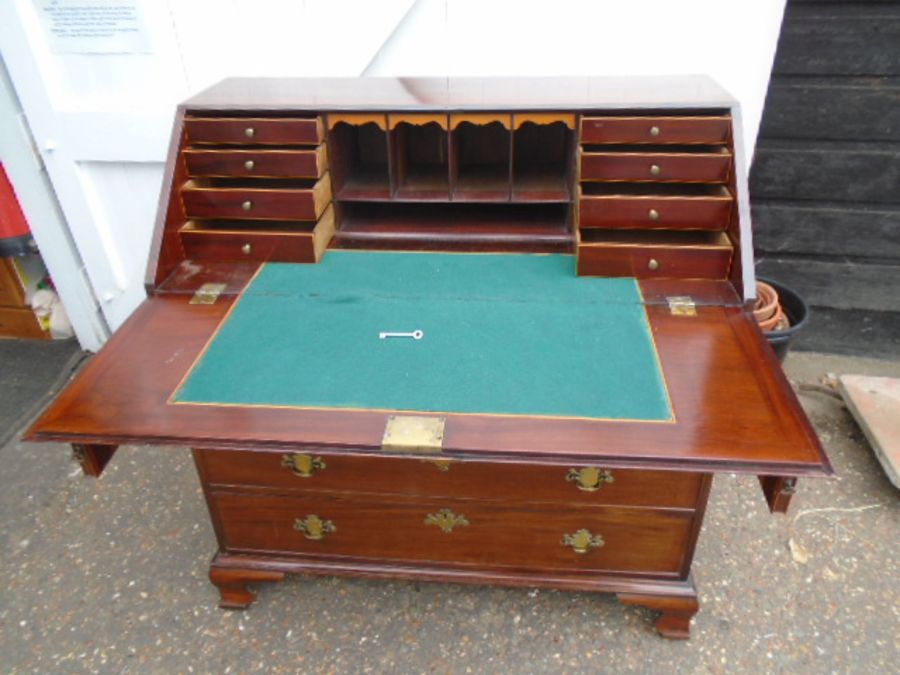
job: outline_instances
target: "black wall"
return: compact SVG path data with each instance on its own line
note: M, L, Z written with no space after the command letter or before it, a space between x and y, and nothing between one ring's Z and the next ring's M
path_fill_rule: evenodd
M812 321L798 340L800 349L900 358L900 2L790 1L786 10L750 178L750 190L758 274L775 278L798 290L813 307Z

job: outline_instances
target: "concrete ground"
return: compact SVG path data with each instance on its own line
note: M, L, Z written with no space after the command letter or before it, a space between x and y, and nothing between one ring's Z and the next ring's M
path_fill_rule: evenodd
M245 612L221 611L206 574L215 543L196 475L186 449L123 447L99 481L83 477L64 446L11 443L0 449L0 569L7 589L0 596L0 672L79 672L333 672L448 673L641 672L664 673L785 672L900 673L900 511L897 492L884 477L862 435L825 378L828 373L900 374L900 363L801 353L791 355L786 366L839 474L835 480L802 480L788 516L770 516L754 476L721 475L716 479L693 570L702 599L690 642L670 642L655 636L650 610L621 606L610 595L300 577L261 587L258 602Z

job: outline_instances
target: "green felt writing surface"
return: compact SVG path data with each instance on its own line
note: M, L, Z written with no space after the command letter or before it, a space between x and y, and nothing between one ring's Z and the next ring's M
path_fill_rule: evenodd
M575 277L573 257L556 255L457 254L329 251L320 264L267 264L248 287L172 400L176 403L193 403L578 417L605 419L670 420L672 415L637 284L633 279ZM378 338L381 331L404 332L422 330L424 338Z

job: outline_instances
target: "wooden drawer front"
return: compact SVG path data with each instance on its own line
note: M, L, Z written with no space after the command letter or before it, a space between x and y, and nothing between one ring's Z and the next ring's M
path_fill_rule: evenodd
M327 174L313 186L307 189L271 189L216 187L200 187L188 183L181 191L185 212L188 218L303 220L312 221L318 219L331 200L330 181Z
M311 451L300 453L284 453L219 450L196 450L202 459L209 482L216 485L250 486L309 491L350 491L364 493L460 497L497 500L547 501L590 504L607 504L693 508L696 504L702 476L696 473L612 469L597 475L587 472L578 475L579 466L548 466L465 461L442 463L410 458L333 455ZM296 456L307 477L299 475L291 461ZM314 462L311 470L304 470Z
M731 198L695 197L685 197L610 195L606 196L582 196L579 202L579 226L584 228L667 229L697 229L722 231L727 229L733 203Z
M268 262L312 262L316 261L312 233L278 233L187 231L182 231L181 238L187 259Z
M722 279L728 276L733 249L722 247L671 247L663 245L658 246L646 244L637 245L582 243L578 248L577 270L579 275L610 276L630 276L639 278L672 277L707 279Z
M318 148L307 150L217 150L188 149L183 152L189 176L229 177L313 178L322 178L327 168L325 146L321 144Z
M282 496L218 492L212 495L213 508L219 517L224 548L230 551L261 551L320 556L344 556L405 561L423 561L546 569L573 569L652 573L672 576L680 570L689 539L693 512L607 507L566 508L513 506L467 500L394 498L387 500L368 499L344 493L291 496ZM566 535L573 535L583 529L604 542L580 554L562 542ZM322 538L312 539L297 529L298 521L313 535L320 533Z
M583 152L581 158L581 180L588 181L680 182L685 183L703 182L708 183L724 183L728 180L731 163L731 154L725 151L718 153L661 153L611 152Z
M314 262L319 261L334 233L334 209L329 206L319 221L312 227L310 223L298 223L298 231L277 231L205 229L192 220L180 230L181 244L188 258L198 260L222 260L267 262Z
M727 117L584 117L581 126L581 143L588 144L722 144L729 142L730 137L731 118Z
M184 123L189 143L193 144L288 145L319 145L324 139L323 126L319 118L287 118L283 119L249 118L186 118Z

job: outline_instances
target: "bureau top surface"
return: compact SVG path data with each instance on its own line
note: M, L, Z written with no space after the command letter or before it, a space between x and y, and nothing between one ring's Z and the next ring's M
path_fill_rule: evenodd
M184 102L183 107L190 109L303 110L502 110L509 109L552 110L710 108L732 108L735 100L710 78L703 76L674 77L537 77L521 78L501 77L479 78L453 77L432 78L408 77L392 78L372 77L350 78L227 78Z

